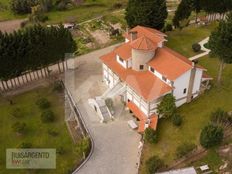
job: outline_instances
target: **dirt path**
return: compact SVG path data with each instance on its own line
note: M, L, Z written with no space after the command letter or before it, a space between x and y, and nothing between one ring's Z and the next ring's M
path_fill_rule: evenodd
M16 20L12 20L0 22L0 31L5 32L14 32L12 31L16 30L20 29L21 25L21 22L25 21L25 19L18 19Z

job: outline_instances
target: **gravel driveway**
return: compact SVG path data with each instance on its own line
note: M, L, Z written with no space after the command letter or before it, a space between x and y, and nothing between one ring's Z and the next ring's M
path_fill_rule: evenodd
M140 138L140 136L137 132L130 129L127 124L128 120L132 119L131 115L123 108L122 103L120 107L120 103L118 98L114 100L119 104L116 104L116 119L107 123L100 123L98 117L92 108L88 104L88 100L89 98L101 95L106 89L106 87L102 81L102 66L98 58L102 55L111 51L115 46L112 46L107 48L93 52L89 54L79 57L75 60L78 65L78 69L67 71L65 79L69 89L74 97L79 108L83 116L89 130L93 138L95 145L93 153L90 159L81 169L77 174L134 174L138 173L137 164L139 161L139 151L138 147Z

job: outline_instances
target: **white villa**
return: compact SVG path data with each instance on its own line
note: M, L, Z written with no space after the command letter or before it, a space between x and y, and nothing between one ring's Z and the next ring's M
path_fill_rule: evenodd
M117 95L120 95L122 99L130 110L139 121L138 132L142 133L148 127L156 128L158 122L158 118L156 109L163 96L171 92L176 99L176 106L178 107L186 103L190 102L200 94L203 87L207 87L208 83L212 79L205 74L206 69L200 66L196 63L189 60L185 57L165 46L165 42L167 41L167 35L157 30L145 27L137 26L124 34L125 39L125 43L118 47L113 51L108 54L101 57L103 72L103 79L108 88L108 90L100 97L98 97L94 100L89 100L89 102L101 116L102 121L108 117L106 116L113 117L112 116L104 102L106 98L112 98Z

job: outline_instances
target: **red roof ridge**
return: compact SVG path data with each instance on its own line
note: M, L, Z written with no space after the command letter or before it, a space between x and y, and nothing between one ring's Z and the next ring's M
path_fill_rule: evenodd
M154 28L147 27L138 25L131 30L131 31L135 30L139 28L140 28L144 30L148 31L154 34L158 34L164 36L168 36L166 34Z

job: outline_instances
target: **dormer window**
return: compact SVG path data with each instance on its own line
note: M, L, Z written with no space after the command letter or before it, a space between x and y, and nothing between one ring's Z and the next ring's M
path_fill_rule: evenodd
M162 80L166 82L167 80L168 79L164 76L162 76Z
M124 60L120 57L119 58L120 62L122 62L123 64Z
M154 68L150 67L150 71L154 73L155 72Z
M140 65L140 70L143 70L144 69L144 65Z

